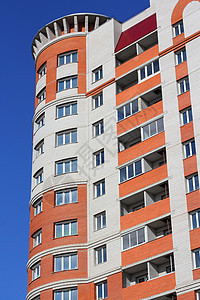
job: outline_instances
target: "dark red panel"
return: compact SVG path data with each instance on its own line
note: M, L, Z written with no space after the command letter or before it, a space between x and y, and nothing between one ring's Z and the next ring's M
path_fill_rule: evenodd
M130 28L123 32L120 37L119 41L116 47L115 52L116 52L124 48L141 38L148 34L157 29L156 13L147 18Z

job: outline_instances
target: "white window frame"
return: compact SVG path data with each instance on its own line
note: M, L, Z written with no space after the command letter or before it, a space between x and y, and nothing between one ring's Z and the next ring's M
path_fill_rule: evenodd
M102 79L103 77L103 68L104 67L100 66L99 67L92 71L92 81L93 83L98 81ZM98 79L96 79L96 73L98 75Z
M93 136L94 138L98 136L99 136L104 133L104 121L103 119L99 121L94 123L92 126L93 126ZM99 134L97 134L97 127L99 131Z
M71 63L77 63L78 61L78 51L71 51L69 52L63 53L58 55L58 67L64 65ZM60 58L63 57L64 57L64 63L62 64L60 64ZM73 58L73 54L76 54L76 61L73 61L72 56ZM70 60L71 61L67 62L67 57L71 58L70 59Z
M106 211L104 211L95 215L94 216L95 231L98 231L106 227L106 222L107 224L106 219ZM98 219L100 219L100 228L98 228ZM105 218L105 225L102 223L104 223L103 220L104 216Z
M95 248L95 259L96 265L100 265L106 262L107 262L107 249L106 245L102 245L104 246L101 246L97 248ZM98 255L100 252L102 262L101 260L101 262L97 259L99 258ZM104 249L106 253L106 257L104 261L104 258Z
M198 173L194 173L196 174L193 174L189 176L186 178L187 184L187 193L190 193L195 191L199 189L200 188L196 188L195 185L195 178L197 175L198 179L198 183L200 186L199 182L199 178ZM190 179L192 179L193 189L194 187L193 191L190 191L189 182Z
M56 176L63 175L63 174L76 173L78 172L78 161L77 157L73 157L75 158L71 158L56 162ZM65 163L66 163L69 162L70 171L69 172L65 172ZM76 161L76 165L77 169L75 170L76 171L72 170L72 162L75 161ZM62 164L62 173L58 174L58 165L61 164Z
M69 77L61 79L58 80L58 91L56 92L61 92L65 90L76 88L78 87L78 76L71 76L73 77ZM64 88L60 90L59 87L59 85L62 81L64 84ZM73 83L73 78L74 80L76 77L76 86L73 86L72 81ZM70 87L69 88L65 87L68 85L67 84L68 80L70 84Z
M181 95L190 90L190 88L189 77L187 76L183 78L178 81L177 80L178 88L178 95ZM181 90L181 86L183 84L184 89L183 93ZM186 83L187 81L189 85L189 89L187 89L187 83Z
M42 212L42 198L41 198L35 202L33 206L34 208L34 216L35 216Z
M154 121L149 123L142 127L141 134L142 141L146 140L164 131L165 130L164 127L164 117L162 117L158 119L157 119ZM150 128L151 124L152 124L155 123L156 125L156 133L152 135L150 133ZM162 120L161 119L163 120L163 130L159 131L158 130L158 121ZM146 127L148 126L149 135L148 137L144 139L144 128Z
M37 125L37 130L44 126L44 124L45 114L43 114L40 116L39 117L35 122Z
M76 220L69 220L71 221L67 221L59 222L55 223L55 238L61 238L59 237L57 237L56 234L56 226L58 225L62 225L62 233L61 237L62 237L73 236L78 235L78 221ZM64 226L65 224L69 224L69 235L64 235ZM72 223L76 223L77 225L77 232L76 234L72 234Z
M187 124L193 121L193 114L192 115L192 119L190 122L189 119L189 110L190 112L190 109L192 114L192 110L191 107L189 107L180 112L181 114L181 124L182 126ZM186 113L186 117L187 121L184 125L184 113Z
M105 188L105 179L103 179L99 181L94 183L93 186L94 184L94 198L97 198L102 196L105 194L105 190L103 194L103 182L104 184L104 190ZM100 186L100 194L98 197L97 192L98 186Z
M150 62L142 67L143 68L138 69L138 81L141 82L147 80L149 78L153 77L154 75L159 73L160 71L160 64L159 59L157 59L155 60L151 62ZM159 65L159 70L155 72L154 69L154 64L157 60ZM145 77L143 78L141 78L141 70L144 69L145 71ZM148 73L148 66L151 65L152 72L149 76Z
M191 229L193 230L200 227L200 216L199 215L200 209L197 210L189 213L190 217ZM194 228L193 223L193 218L191 217L195 214L197 226L198 227Z
M61 191L56 191L55 200L56 201L55 205L58 206L66 204L77 203L78 203L78 189L76 188L72 188L67 190ZM77 199L76 199L77 201L76 202L72 202L72 192L75 191L76 191L77 195ZM57 195L60 194L62 195L62 203L58 205L57 202ZM65 194L68 193L69 193L69 203L65 203Z
M99 300L107 299L108 298L108 294L107 296L105 295L104 294L105 286L104 288L105 282L107 285L107 280L105 280L105 281L97 283L96 286L96 295L97 295L96 299ZM102 286L102 296L100 299L98 296L98 290L99 286ZM107 289L107 294L108 292L108 287Z
M68 289L62 290L54 291L54 299L56 299L55 293L61 293L61 300L64 300L64 293L68 291L69 293L69 300L72 300L72 291L75 290L77 291L77 300L78 300L78 289L76 288L70 288L72 289Z
M105 161L105 154L104 149L102 149L94 153L93 154L93 163L94 167L96 167L102 165ZM100 162L97 166L97 157L99 154ZM102 152L103 154L103 160L102 157Z
M121 239L121 243L122 247L121 246L122 252L123 252L141 245L147 243L147 229L144 225L143 227L137 228L137 229L123 235L122 235ZM140 243L138 243L139 235L138 231L142 229L144 229L144 242ZM133 246L131 246L131 235L133 232L137 232L136 233L137 244ZM129 247L128 247L124 249L123 244L123 238L126 236L128 236L129 242Z
M57 118L60 119L60 118L69 116L73 115L77 115L78 114L77 111L77 102L72 102L62 105L57 106ZM60 109L63 108L63 115L59 117L59 109ZM76 113L73 113L73 105L76 105ZM67 112L67 107L69 107L70 112L68 115Z
M39 262L37 263L31 267L32 273L32 280L35 280L40 277L41 273L41 262Z
M35 184L36 186L43 182L43 167L42 169L36 172L34 176L35 182Z
M46 99L46 88L44 88L37 96L38 100L38 104L39 104L44 100Z
M185 47L179 50L180 51L175 52L176 64L177 65L179 65L184 62L187 61L187 57L186 48ZM179 64L178 57L180 54L181 56L181 61ZM186 59L184 61L184 57L183 53L185 52Z
M58 147L64 145L71 144L73 143L77 143L77 128L73 129L69 129L65 131L59 132L56 133L56 146ZM76 133L76 141L74 141L76 142L72 141L72 135L75 131ZM62 144L59 145L58 142L59 137L61 137L62 135ZM69 135L69 143L66 143L66 135Z
M102 92L92 97L92 108L93 110L103 105L103 94Z
M131 180L131 179L141 175L144 173L143 158L142 159L132 162L134 163L129 163L129 164L119 169L119 183L123 183L129 180ZM136 175L135 174L135 164L138 162L141 161L141 173L140 173ZM120 171L125 168L126 170L126 180L122 181L121 180ZM130 166L133 165L133 169L134 173L133 177L130 177L129 179L128 174L128 170L129 166Z
M42 240L42 230L41 229L39 230L32 235L33 241L33 248L41 244Z
M54 272L58 272L70 270L77 270L78 268L78 254L76 253L69 253L71 254L59 255L54 256ZM56 270L56 258L61 258L61 270ZM65 257L69 257L69 269L65 269L64 266L64 259ZM76 266L77 264L76 268L72 268L72 256L76 256Z
M193 255L193 257L194 269L199 269L200 267L199 265L199 267L197 266L195 256L196 256L195 253L199 252L199 256L200 254L200 248L196 249L192 251Z
M119 122L123 121L123 120L128 118L133 115L134 115L140 111L139 106L139 99L136 99L124 105L117 109L117 122ZM124 118L120 120L119 121L118 112L119 110L123 110L123 112ZM133 103L136 102L137 102L138 109L137 111L133 113ZM130 108L130 114L127 114L126 109L127 106L131 107Z
M175 37L183 33L184 31L183 21L182 20L173 25L173 37ZM181 33L181 24L183 26L183 30ZM176 28L178 28L178 34L176 34Z
M40 155L44 153L44 140L41 141L35 146L36 158L40 156Z
M200 290L197 290L196 292L197 300L200 300Z
M39 77L39 79L45 75L46 75L46 71L47 67L45 62L39 69L38 71Z
M188 141L187 141L183 143L184 149L184 158L188 158L196 154L196 148L195 140L193 139ZM195 152L193 155L192 152L192 145L193 141L195 145ZM191 155L187 156L186 146L189 145L189 148L190 154Z

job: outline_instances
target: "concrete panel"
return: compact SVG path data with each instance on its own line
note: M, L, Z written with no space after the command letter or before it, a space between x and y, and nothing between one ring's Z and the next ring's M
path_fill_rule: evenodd
M59 79L71 76L77 75L78 73L78 63L71 63L67 64L57 67L57 77L55 78Z
M183 12L183 19L184 27L185 37L187 37L199 31L200 27L200 5L199 1L192 1L192 2L188 4L185 8Z

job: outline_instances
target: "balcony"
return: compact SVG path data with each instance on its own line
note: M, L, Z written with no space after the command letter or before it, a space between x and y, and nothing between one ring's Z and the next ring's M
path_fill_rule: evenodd
M117 79L116 92L117 94L122 92L122 91L126 90L135 85L138 84L138 71L136 70L124 76L118 80Z

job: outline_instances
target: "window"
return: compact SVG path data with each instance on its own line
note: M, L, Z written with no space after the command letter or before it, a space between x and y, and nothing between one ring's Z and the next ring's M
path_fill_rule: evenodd
M181 112L182 121L182 125L184 125L188 123L193 121L192 111L191 108L187 108L187 109Z
M125 235L122 238L122 240L123 250L130 249L128 248L134 247L145 242L145 227L141 228Z
M58 162L56 164L56 175L61 175L61 174L77 172L77 158L72 158L74 159L69 159L64 161Z
M93 71L92 70L93 82L95 82L103 78L103 73L102 66L98 68Z
M40 127L44 126L44 121L45 115L43 114L36 120L37 128L37 129L42 128Z
M66 116L72 115L76 115L77 113L77 102L73 103L67 104L57 107L57 118L60 118Z
M187 60L186 51L186 49L184 48L180 50L175 53L176 57L176 65L178 65Z
M41 141L37 144L35 148L36 154L36 158L42 154L43 152L44 154L44 140Z
M40 300L40 296L36 296L38 297L33 298L33 300Z
M190 90L189 80L188 77L186 77L184 78L179 81L178 82L178 93L181 94L182 94Z
M104 125L103 120L101 120L93 124L93 135L94 137L99 136L99 135L104 133Z
M197 229L196 228L200 227L200 211L194 211L196 212L192 212L190 215L191 221L191 226L192 224L191 228L193 229Z
M35 216L39 214L41 211L42 213L42 199L40 199L33 205L34 207L34 214Z
M193 140L190 141L185 143L184 146L185 158L187 158L196 154L196 152L195 141Z
M139 110L138 100L139 99L135 100L123 106L117 110L118 114L118 121L120 121L138 112Z
M107 261L107 256L106 245L99 247L95 249L96 257L96 264L101 264Z
M78 81L77 76L73 77L64 79L58 81L58 92L69 89L76 88L77 88Z
M32 272L32 280L34 280L40 277L41 262L40 264L40 262L36 264L31 268Z
M77 141L77 129L72 129L74 130L69 130L59 133L55 134L57 135L57 146L60 146L65 144L76 143Z
M46 96L46 89L43 89L37 96L38 100L38 104L44 100L45 100Z
M194 174L196 175L193 175L188 178L185 179L187 179L188 193L193 192L195 190L199 189L199 183L198 174Z
M142 128L142 132L143 140L145 140L163 131L164 131L164 125L163 118L161 118L155 121L150 123Z
M39 78L43 77L46 73L46 63L44 64L40 67L38 71L39 77Z
M77 235L77 222L76 220L74 221L68 221L62 222L55 224L55 237L57 238L67 236Z
M158 72L159 72L160 68L159 67L159 60L155 60L157 61L152 62L149 64L145 66L139 70L139 76L140 80L142 80Z
M78 202L77 195L77 189L71 189L69 190L60 192L56 192L56 206L66 204L72 203L76 203Z
M71 255L56 256L54 259L54 266L55 272L66 270L70 270L77 269L77 254L69 254Z
M42 181L43 183L43 169L42 169L38 171L34 176L36 184L37 185L41 183Z
M200 300L200 291L196 291L197 299L198 300Z
M77 289L70 289L63 291L59 291L55 292L55 300L78 300L78 293Z
M70 63L74 63L78 61L78 56L77 51L74 51L74 52L62 54L58 56L58 66L59 66Z
M105 179L102 180L96 183L94 183L94 191L95 197L97 197L101 196L105 194Z
M94 216L95 220L95 230L99 230L105 228L106 226L106 212L104 211Z
M103 94L101 93L97 95L95 95L92 99L92 105L93 109L94 109L103 105Z
M173 29L174 37L178 36L179 35L184 32L184 30L183 21L181 21L179 22L174 25L173 24Z
M105 282L98 283L96 286L96 291L97 289L96 295L97 293L97 298L98 300L103 299L104 299L108 298L107 285L107 281L103 281Z
M32 239L33 237L33 247L35 247L39 245L40 244L41 244L42 235L42 231L41 230L37 231L37 232L33 234Z
M193 252L194 256L194 268L199 268L200 266L200 249L198 249Z
M96 152L93 154L94 158L94 166L98 166L104 163L104 149L101 150L97 151L99 152Z
M125 181L135 177L141 174L142 174L142 164L141 160L138 161L133 163L127 166L120 169L120 183L124 182Z

